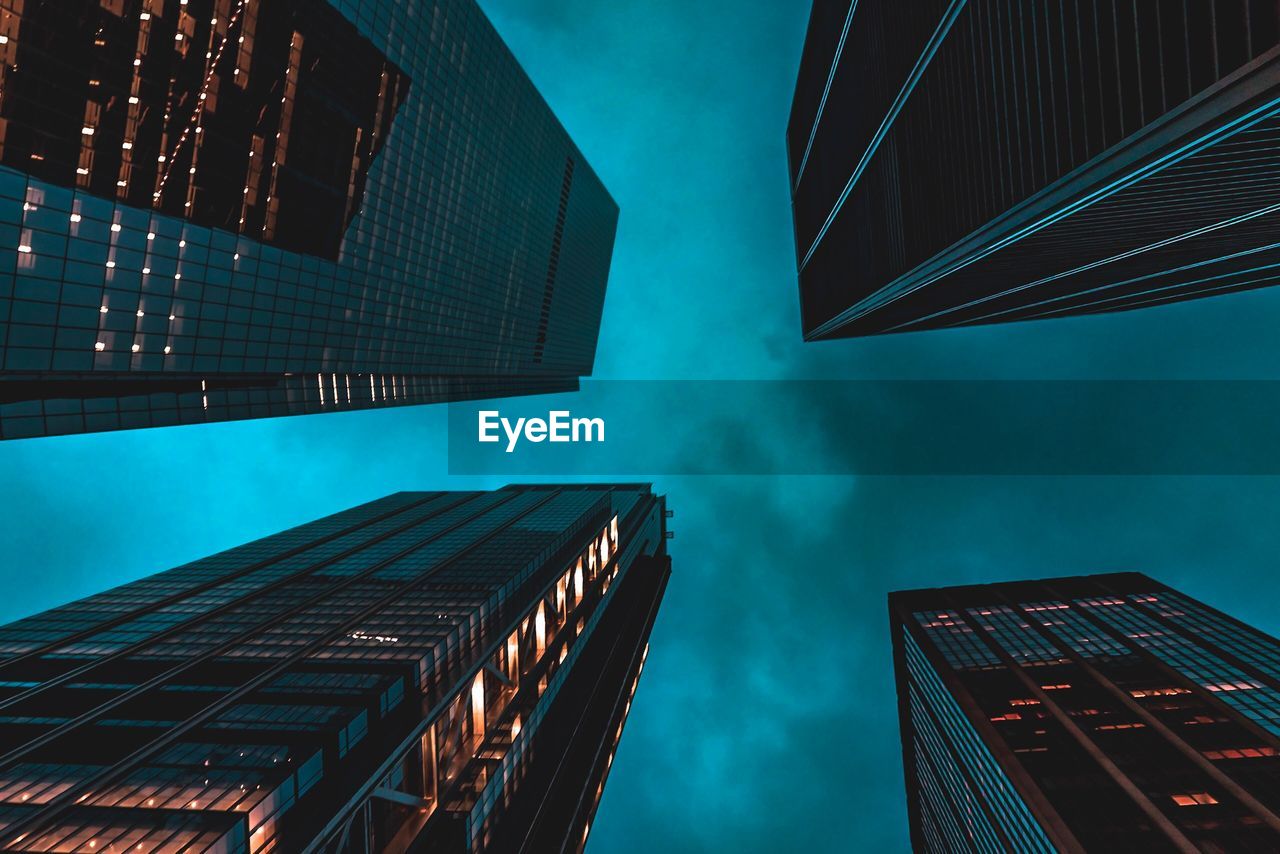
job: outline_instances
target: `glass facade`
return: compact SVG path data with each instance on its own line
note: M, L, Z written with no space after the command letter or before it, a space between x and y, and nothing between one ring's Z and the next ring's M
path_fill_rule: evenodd
M0 628L0 847L7 851L262 851L505 850L553 841L559 851L582 849L647 652L647 640L670 570L665 548L665 500L643 484L511 487L497 492L397 494Z
M0 439L568 390L591 371L618 213L616 205L473 0L287 0L265 4L235 0L21 0L0 7Z
M1280 686L1273 667L1280 658L1280 642L1139 574L1118 574L903 592L890 595L909 813L914 844L920 851L1095 850L1267 851L1280 844Z
M908 5L881 0L818 0L814 6L787 133L804 332L811 340L1119 310L1273 284L1277 265L1274 200L1267 189L1275 172L1276 107L1280 104L1280 13L1274 5L1251 3L1134 3L1129 0L1027 4L1018 0L929 0Z

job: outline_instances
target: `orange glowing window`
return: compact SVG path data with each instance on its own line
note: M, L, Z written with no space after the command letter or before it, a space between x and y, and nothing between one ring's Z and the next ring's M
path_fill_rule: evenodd
M1136 690L1130 691L1131 696L1135 698L1170 696L1184 695L1192 693L1189 689L1178 687L1165 687L1163 688L1156 688Z
M1249 758L1259 758L1276 756L1277 752L1273 747L1263 746L1234 749L1214 750L1203 751L1205 758L1213 760L1233 760Z
M1208 793L1204 792L1177 794L1171 796L1175 804L1181 807L1187 807L1201 805L1210 805L1219 804L1218 800Z
M1210 692L1229 692L1245 690L1252 690L1262 687L1259 683L1253 682L1233 682L1211 683L1204 685Z
M1019 698L1010 700L1009 704L1016 707L1023 706L1039 705L1040 701L1033 698Z
M1072 686L1069 684L1064 683L1058 684L1044 685L1040 686L1042 690L1049 691L1070 689Z

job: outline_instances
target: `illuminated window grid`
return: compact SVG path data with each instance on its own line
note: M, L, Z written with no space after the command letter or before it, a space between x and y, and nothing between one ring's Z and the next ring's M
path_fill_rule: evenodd
M530 541L529 533L518 534L517 543L490 541L453 564L446 572L433 578L431 590L415 592L381 612L367 623L373 628L360 631L361 638L345 638L317 654L316 658L364 657L369 655L368 649L372 644L381 658L406 658L418 662L424 684L433 662L443 663L456 658L454 638L467 638L469 647L476 646L480 636L477 631L489 614L495 613L499 601L525 582L530 575L576 534L577 527L571 525L564 534L553 539L531 557L527 557ZM548 522L563 526L566 519L580 519L582 510L595 506L599 499L569 494L546 506L549 517L531 516L522 521L525 526ZM489 585L493 591L482 601L471 591L442 595L440 588L452 583ZM381 645L376 636L395 636L394 644ZM512 574L509 567L520 565L523 558L524 568ZM434 626L424 625L424 620L436 622Z
M280 762L269 765L252 765L241 759L234 770L216 770L199 764L173 768L151 766L140 770L131 778L86 802L98 807L244 813L254 850L260 850L275 836L274 819L287 810L319 780L322 772L322 755L317 752L305 761L295 762L282 750L277 752ZM226 745L207 746L206 754ZM246 746L239 751L244 754L258 748Z
M67 789L74 783L87 778L97 768L90 766L48 763L20 763L0 773L0 803L42 805Z
M107 817L97 815L84 819L77 819L31 837L26 844L31 850L66 851L88 849L88 843L93 840L107 850L112 846L120 850L130 850L140 845L142 851L175 852L187 849L205 851L225 851L242 850L245 843L241 821L227 813L180 813L163 826L141 823L133 816ZM10 826L30 810L22 807L0 807L0 829ZM96 844L91 850L99 850Z
M247 564L253 564L343 530L359 520L408 505L416 499L409 495L397 495L236 548L215 557L195 562L12 624L0 632L0 650L7 652L24 652L37 646L31 641L52 642L77 631L88 629L106 619L136 610L155 601L158 597L172 595L239 570ZM187 605L174 606L173 610L185 610L189 613L200 613L208 608L190 608L190 603L207 601L211 607L230 597L207 593L186 598ZM375 524L336 541L346 546L366 537L390 522ZM288 567L306 560L307 556L322 554L326 546L320 545L298 558L276 563ZM90 651L86 645L79 648L66 647L63 651L84 654Z
M585 553L567 567L556 586L544 593L539 605L548 616L548 653L554 653L553 644L561 644L559 657L548 656L544 663L551 671L536 682L537 700L534 708L521 716L521 727L504 750L498 769L484 772L490 776L477 795L477 803L468 814L469 836L476 842L483 836L489 816L493 813L507 788L516 777L516 770L526 749L585 646L607 609L614 589L604 591L599 572L583 579L583 583L601 591L599 601L586 605L581 603L589 601L587 589L577 590L575 577L578 568L586 566L589 556ZM598 551L601 543L608 542L616 553L618 546L616 525L610 525L593 539L591 549ZM582 629L563 636L560 630L581 622ZM592 608L583 621L581 611L587 607ZM562 600L560 591L567 588ZM501 714L509 716L509 709Z
M1035 665L1061 662L1065 660L1059 650L1042 636L1008 606L989 606L981 608L970 608L966 611L1000 646L1018 665Z
M618 520L616 516L589 550L568 568L554 590L548 590L529 614L539 612L546 617L548 653L542 659L554 671L549 685L546 674L536 683L540 701L537 709L518 718L524 725L517 731L512 729L513 744L506 749L502 765L489 779L477 806L472 807L468 818L473 838L478 838L487 825L487 818L516 775L529 736L535 731L548 703L553 699L561 682L555 677L566 674L582 644L593 629L604 606L597 606L590 621L576 634L576 644L557 658L550 658L561 628L571 620L569 609L582 600L584 592L578 585L602 578L600 574L586 571L591 553L614 554L618 551ZM460 741L457 735L471 733L470 712L471 693L465 686L447 707L446 715L432 726L440 763L441 785L461 768L468 752L493 752L480 742ZM529 671L539 659L532 649L526 649L520 656L522 670ZM527 613L518 631L527 643L532 641L531 618ZM485 696L507 696L504 691L491 689ZM499 716L490 708L485 717L492 718ZM499 654L506 655L500 647ZM500 668L502 660L495 663Z
M570 521L568 530L583 531L589 517L597 519L609 504L607 493L571 490L543 505L549 512L529 515L519 521L529 526L518 538L524 546L515 549L513 540L483 554L484 560L508 561L506 573L489 572L473 555L456 560L433 578L441 589L410 588L418 602L409 609L449 607L453 631L443 639L443 657L451 657L450 673L467 664L494 630L492 613L514 589L502 575L532 577L538 561L545 563L559 547L581 541L581 535L555 534L549 527ZM398 707L404 698L404 680L396 676L377 682L367 674L290 671L222 712L217 719L206 725L208 730L303 732L333 731L340 754L361 744L374 716L381 716ZM614 572L603 574L602 565L619 555L618 524L616 517L592 541L580 565L572 564L542 599L550 639L556 639L568 624L562 613L581 600L583 582L605 583ZM388 589L388 583L367 580L328 597L337 602L339 610L365 604ZM100 722L105 741L111 741L108 729L116 727L164 729L178 722L161 718L147 719L134 715L119 715ZM234 776L195 774L210 781L194 800L237 797L234 793L218 793L218 786L234 782ZM278 607L246 608L237 616L245 629L259 629ZM227 693L234 685L198 684L170 684L160 692L183 691ZM388 636L354 630L363 636L342 638L333 647L387 642ZM649 544L662 541L660 519L651 512L642 529ZM68 687L104 691L128 690L132 685L82 682ZM165 771L155 776L170 780L184 780L182 773ZM395 613L394 606L369 619L381 626L383 617ZM586 631L580 623L564 636L585 637ZM352 705L334 705L336 697L350 698ZM313 666L324 664L321 655L308 659ZM181 661L180 648L167 657ZM364 655L370 665L380 658ZM623 553L636 554L630 546ZM249 807L249 800L235 802ZM629 507L635 501L619 501Z
M251 601L231 609L176 637L163 640L140 654L151 656L170 656L174 654L193 654L198 647L208 651L240 634L245 628L297 603L298 595L291 584L269 593L257 596ZM437 517L417 524L405 532L297 581L307 596L323 593L326 584L330 586L337 583L337 578L326 582L322 576L340 576L347 574L342 567L351 567L350 575L367 569L370 565L443 530L480 509L492 506L498 500L484 495L478 505L464 504ZM333 603L341 600L330 597L300 618L294 617L286 626L301 626L301 631L308 631L307 621L315 626L315 620L336 617L338 612L332 610ZM459 530L468 531L473 539L501 526L502 518L490 518L490 513ZM526 496L518 496L513 503L523 505L533 500Z
M937 648L949 665L956 669L1003 666L998 657L978 638L974 635L973 630L958 613L947 611L931 611L912 614L932 644Z
M558 143L586 167L478 9L452 8L446 20L425 24L407 14L406 4L394 4L382 15L396 23L360 31L407 69L416 82L370 175L363 214L348 233L347 244L362 266L354 270L270 252L168 222L123 220L121 232L93 231L91 225L115 222L118 212L86 200L79 223L85 239L96 236L104 247L155 232L149 254L181 262L181 271L152 266L146 275L122 259L109 269L84 260L88 288L121 293L120 314L129 316L131 298L184 303L175 323L169 355L151 350L158 333L112 329L93 365L152 364L201 370L284 370L278 344L307 359L385 361L384 375L423 375L422 364L491 373L496 348L502 365L516 365L530 353L538 319L512 316L493 284L507 282L514 268L518 280L534 282L540 298L555 209L523 211L500 188L533 182L539 194L558 195L564 158L531 161L527 152ZM559 317L593 324L602 296L596 289L613 240L612 204L604 193L579 195L577 175L566 229L577 251L562 253L553 326ZM202 420L198 406L130 413L63 413L54 409L14 415L13 420L48 421L48 427L16 424L14 436L24 429L96 429L155 421ZM594 354L594 335L569 334L563 323L543 360L548 371L570 372ZM207 275L215 291L196 299L172 291L151 293L146 280L174 272L199 285ZM493 63L486 81L450 77L448 56L462 41L477 64ZM467 108L498 92L504 103L496 111L515 118L519 134L498 134L486 123L487 112ZM326 331L325 342L291 328L290 318L301 312L314 312L313 329ZM245 417L246 410L266 404L237 403L208 417ZM38 323L21 309L12 320L28 334L38 334ZM80 347L69 344L58 369L79 361ZM347 16L364 22L363 4L341 4ZM495 174L493 181L472 180L476 162ZM83 305L69 304L68 309L98 310L87 298ZM293 403L281 401L273 414L286 414ZM33 249L33 270L47 267ZM83 332L95 329L86 312ZM48 198L44 207L56 207L61 199ZM527 245L511 239L527 232Z
M1214 644L1230 652L1246 663L1275 679L1280 679L1280 648L1275 639L1228 620L1185 597L1173 592L1164 592L1157 594L1133 595L1131 599L1146 605L1166 620L1212 639Z
M1141 647L1275 734L1280 734L1280 694L1164 627L1156 621L1139 612L1122 599L1080 599L1074 603L1121 632L1133 643Z
M385 594L385 588L373 583L365 583L346 588L338 594L327 597L324 602L271 628L264 634L230 652L229 656L287 655L290 647L299 645L304 637L318 635ZM504 520L488 522L481 531L470 531L471 523L436 541L443 546L432 550L431 544L407 557L412 570L403 577L412 578L463 551L463 544L449 541L460 537L473 543L478 537L495 532ZM531 504L535 498L521 496L502 509L508 518L526 504ZM207 630L195 636L195 640L203 640L206 648L213 648L219 641L218 636L210 636ZM451 567L443 576L433 577L433 585L447 583L459 567ZM272 635L287 639L287 644L271 648ZM232 622L223 634L236 634L240 623ZM571 494L552 500L568 502L577 498ZM485 553L482 546L477 553L485 555L488 560L494 560L492 553ZM189 648L192 637L185 637L182 641L184 649ZM494 513L481 518L483 523L500 514ZM362 562L366 567L369 561L368 554L361 554ZM464 602L462 608L474 608L477 603ZM266 602L260 609L270 611L270 603ZM465 568L466 559L458 564ZM382 652L385 656L390 657L392 653ZM524 548L528 548L527 537Z
M1059 642L1084 658L1132 656L1133 652L1091 624L1064 602L1056 601L1046 601L1023 604L1018 606L1051 632Z

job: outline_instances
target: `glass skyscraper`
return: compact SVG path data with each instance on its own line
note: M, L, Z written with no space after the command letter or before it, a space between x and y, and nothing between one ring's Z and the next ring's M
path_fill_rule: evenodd
M0 5L0 439L569 390L592 368L618 213L613 200L473 0L22 0Z
M1275 4L1247 2L1095 2L1027 3L1017 0L815 0L787 133L804 336L813 340L1122 310L1274 284L1280 257L1275 235L1280 219L1271 185L1280 163L1280 11Z
M398 493L0 628L0 848L6 851L167 852L576 851L584 846L647 653L649 635L669 575L665 499L639 484L511 487L496 492Z
M1280 847L1280 641L1145 576L1129 573L900 592L889 599L912 844L919 851L1273 851Z

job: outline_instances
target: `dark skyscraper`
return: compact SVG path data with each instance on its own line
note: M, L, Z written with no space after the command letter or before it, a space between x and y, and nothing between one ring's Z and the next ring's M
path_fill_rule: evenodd
M813 340L1129 309L1274 284L1280 264L1280 215L1271 181L1280 163L1280 9L1272 2L1022 2L1018 0L815 0L787 133L804 336Z
M592 368L618 212L614 202L473 0L25 0L0 7L0 439L569 390Z
M979 851L1274 851L1280 848L1280 641L1139 574L1117 574L894 593L889 599L911 833L916 851Z
M648 638L671 568L665 545L665 500L643 485L509 487L498 492L397 494L0 628L0 849L5 851L168 852L577 851L584 846L645 659Z

